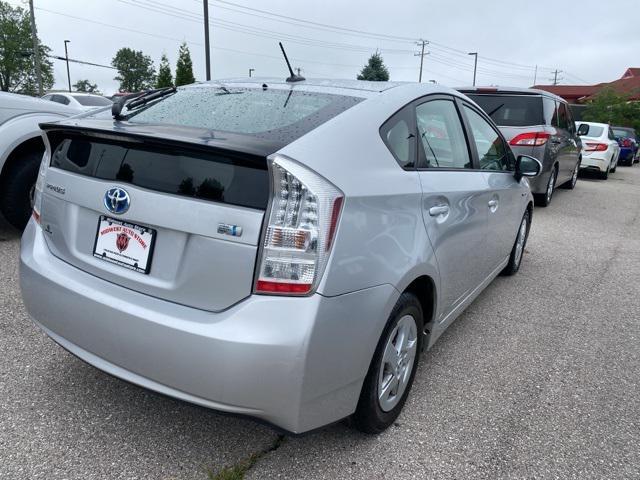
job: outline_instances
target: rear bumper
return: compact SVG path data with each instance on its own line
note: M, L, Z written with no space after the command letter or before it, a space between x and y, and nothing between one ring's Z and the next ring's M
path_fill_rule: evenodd
M601 172L606 172L609 164L609 159L604 157L597 156L597 155L592 154L590 155L584 155L581 160L580 169L583 170L597 170Z
M141 294L92 276L56 258L49 251L41 230L32 219L24 232L21 248L20 279L24 301L30 315L52 339L77 356L100 369L130 382L180 399L225 412L254 416L291 432L299 433L333 422L353 413L376 344L385 322L399 294L391 285L385 285L330 298L317 295L302 298L253 296L223 312L215 313L194 309Z

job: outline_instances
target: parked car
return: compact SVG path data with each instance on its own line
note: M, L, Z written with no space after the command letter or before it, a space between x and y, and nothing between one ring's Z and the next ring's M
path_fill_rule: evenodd
M41 122L50 122L63 119L81 113L81 110L27 96L4 92L0 92L0 211L9 223L19 229L24 228L31 214L31 199L39 167L45 148L40 129L38 125Z
M629 166L633 166L634 163L638 162L637 154L639 149L637 136L635 130L632 128L612 126L613 133L620 146L620 156L619 154L620 161L624 161Z
M85 361L120 378L172 396L218 410L257 417L293 432L304 432L353 415L356 426L366 432L380 432L396 419L409 393L423 347L430 348L445 329L499 273L514 274L520 266L532 218L533 199L527 182L542 169L536 158L515 157L504 138L487 115L463 95L438 85L345 81L303 81L291 84L275 79L251 79L193 85L130 101L114 118L104 112L83 119L42 125L48 142L37 185L34 214L22 238L20 278L23 297L29 313L51 338Z
M539 177L531 181L531 189L534 194L537 205L546 206L551 202L555 188L560 185L571 190L577 183L580 160L580 140L576 132L571 110L565 100L548 92L531 89L483 87L458 88L458 90L467 95L486 111L498 126L516 155L522 154L534 156L543 164L543 170Z
M603 179L607 179L610 172L615 172L620 154L620 147L612 129L608 124L581 121L576 123L577 130L582 139L582 161L580 166L581 170L597 171Z
M101 95L79 92L52 92L41 97L44 99L83 110L92 110L98 108L103 108L112 105L112 100Z

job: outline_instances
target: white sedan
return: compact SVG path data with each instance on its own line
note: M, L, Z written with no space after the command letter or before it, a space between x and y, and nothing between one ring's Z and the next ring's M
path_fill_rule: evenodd
M581 138L582 142L582 157L580 165L581 170L599 171L601 178L607 180L609 172L615 172L617 166L620 153L620 147L609 124L579 121L575 122L578 134Z
M41 97L45 100L48 100L82 110L91 110L112 105L112 101L109 99L100 95L77 92L51 92Z

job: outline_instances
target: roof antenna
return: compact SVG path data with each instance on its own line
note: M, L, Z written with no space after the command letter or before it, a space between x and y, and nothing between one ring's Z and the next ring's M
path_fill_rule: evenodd
M283 54L285 60L290 73L290 77L287 78L286 81L291 83L295 82L304 81L305 79L304 77L294 74L286 53L283 46L281 42L279 42L279 45Z

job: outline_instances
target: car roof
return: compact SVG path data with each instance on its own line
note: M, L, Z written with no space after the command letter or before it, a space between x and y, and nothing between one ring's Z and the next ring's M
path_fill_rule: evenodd
M466 94L472 93L483 94L507 94L530 95L539 95L554 99L555 100L561 101L566 103L566 101L560 97L547 91L530 88L497 86L473 86L469 87L455 87L455 89Z
M290 86L299 85L345 90L355 90L365 92L382 92L410 82L373 81L369 81L346 79L307 79L297 82L287 82L284 78L270 77L254 77L250 78L234 78L210 81L201 83L226 84L242 84L254 86L265 84L269 86Z

